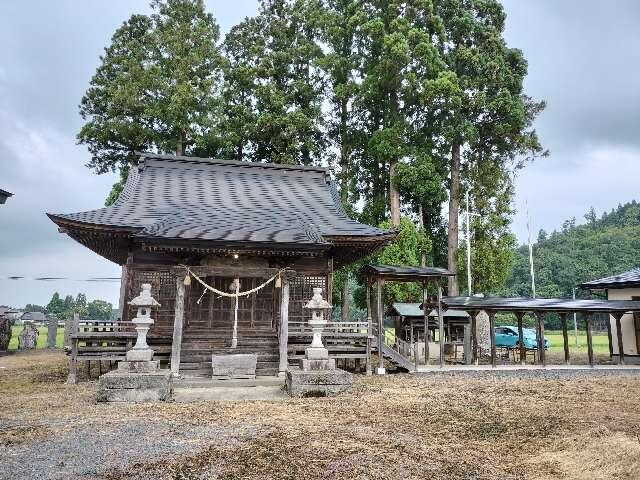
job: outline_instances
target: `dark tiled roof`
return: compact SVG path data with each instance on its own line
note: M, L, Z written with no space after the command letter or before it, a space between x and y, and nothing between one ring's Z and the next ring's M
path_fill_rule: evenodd
M521 297L510 298L492 297L444 297L442 302L445 307L458 310L471 311L486 310L516 312L633 312L640 312L640 301L589 300L531 298Z
M382 237L391 233L350 220L341 207L325 168L255 163L150 154L141 154L140 167L132 169L125 187L117 202L109 207L84 212L49 216L58 224L76 224L132 230L134 237L145 239L176 239L249 243L260 242L279 244L317 245L330 242L332 237Z
M640 286L640 268L636 268L631 270L615 275L587 282L581 284L580 287L586 289L610 289L621 288L636 287Z
M4 204L7 198L13 195L13 194L9 192L2 189L0 189L0 204Z

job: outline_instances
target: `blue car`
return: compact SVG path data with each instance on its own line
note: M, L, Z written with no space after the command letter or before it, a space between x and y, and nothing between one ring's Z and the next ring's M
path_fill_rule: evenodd
M518 328L514 326L501 326L495 328L496 347L512 348L516 348L519 344ZM526 349L537 349L536 334L535 329L523 328L523 335L524 345ZM551 345L549 341L545 336L544 341L544 347L547 351Z

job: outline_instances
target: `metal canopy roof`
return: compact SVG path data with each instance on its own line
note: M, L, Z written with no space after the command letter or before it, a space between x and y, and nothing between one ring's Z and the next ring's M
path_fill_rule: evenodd
M631 270L615 275L583 283L578 286L584 289L612 289L621 288L640 287L640 268L636 268Z
M455 276L455 274L443 268L429 267L399 266L383 265L371 265L363 268L362 272L365 277L387 279L401 281L417 281L444 278L450 276Z
M408 303L396 302L391 305L391 307L398 315L406 317L423 317L424 314L421 308L421 303ZM470 315L464 311L452 310L447 310L444 316L451 317L457 317L466 318ZM438 312L434 309L429 312L429 317L436 317Z
M483 310L494 311L519 312L557 312L561 313L582 312L592 313L601 312L607 313L616 312L640 312L640 301L589 300L529 298L522 297L510 298L488 297L443 297L442 302L444 307L470 312Z

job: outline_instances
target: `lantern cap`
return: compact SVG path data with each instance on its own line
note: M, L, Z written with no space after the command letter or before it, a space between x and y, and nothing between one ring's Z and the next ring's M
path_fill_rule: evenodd
M322 298L322 288L317 287L313 288L314 294L310 301L303 308L312 309L329 309L333 306L327 301Z
M142 307L160 306L160 303L155 300L151 295L151 284L146 283L142 285L142 290L140 294L129 302L128 303L133 306Z

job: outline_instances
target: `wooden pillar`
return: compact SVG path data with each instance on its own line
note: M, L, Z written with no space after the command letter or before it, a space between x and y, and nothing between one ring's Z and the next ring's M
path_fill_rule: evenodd
M365 282L366 296L367 320L367 331L366 354L366 375L372 375L371 349L372 335L372 316L371 314L372 310L371 303L371 286L369 283L368 278Z
M78 313L74 313L72 319L67 320L70 323L68 333L68 339L65 340L65 345L68 340L71 347L71 353L69 359L69 370L67 383L72 384L77 384L77 365L78 345L78 341L75 336L79 331L79 317ZM66 325L65 327L65 335L67 332Z
M593 367L595 363L593 348L592 339L592 313L586 313L586 319L587 341L588 353L589 365Z
M570 361L570 354L569 347L568 332L567 317L569 313L568 312L564 312L560 314L562 328L563 340L564 356L565 364L569 365Z
M442 306L442 289L441 285L437 282L437 313L438 317L439 339L439 363L441 368L443 367L445 362L444 357L444 349L445 345L444 340L444 324Z
M288 368L288 314L290 287L289 280L286 276L282 276L281 298L280 315L279 342L279 371L278 376L285 376Z
M616 322L616 331L617 343L619 355L619 364L624 365L625 362L624 353L623 339L621 323L621 319L624 313L617 312L613 314Z
M607 333L608 341L609 353L610 361L613 357L613 344L611 326L611 319L612 315L610 315L606 324L607 324Z
M178 375L180 366L181 354L181 347L183 330L184 316L184 307L185 287L183 277L179 275L180 276L176 276L176 293L172 344L171 361L171 371L173 375Z
M523 318L526 312L515 312L517 320L518 331L519 341L519 363L523 366L526 362L526 348L524 340L523 327Z
M429 333L428 316L429 318L430 309L428 303L428 292L427 283L423 283L423 311L424 333L424 342L425 346L424 351L424 355L425 365L430 365L429 339L430 335Z
M478 352L477 329L477 317L480 312L476 311L472 311L474 312L470 312L471 318L471 338L472 358L472 362L476 365L478 365L479 357Z
M384 333L383 303L382 294L383 280L379 279L377 281L377 296L376 303L377 307L376 309L377 313L378 327L378 365L376 373L381 375L385 374L383 351L384 343Z
M124 319L124 314L126 306L126 302L127 288L129 277L129 269L126 264L122 266L121 273L121 284L119 298L119 308L118 319L122 322Z
M537 343L538 363L546 367L546 358L544 344L544 322L545 312L536 312L535 314L537 322L536 335L537 339Z
M497 358L496 353L495 325L495 311L488 311L489 321L490 334L491 346L491 360L492 368L496 368L496 362Z

